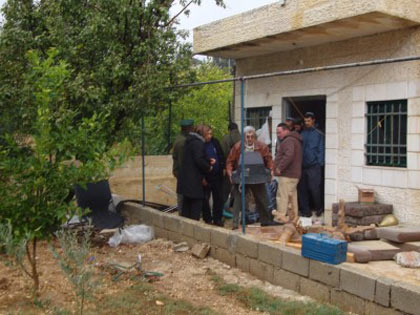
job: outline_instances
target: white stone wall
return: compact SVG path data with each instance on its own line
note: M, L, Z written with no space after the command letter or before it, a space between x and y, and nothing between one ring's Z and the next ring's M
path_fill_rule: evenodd
M420 224L420 61L364 67L248 81L245 86L245 107L273 106L273 127L284 119L282 106L284 97L326 95L327 99L326 110L326 148L325 189L326 213L328 219L332 203L342 198L348 201L357 201L357 187L369 187L375 189L377 201L385 203L392 203L396 214L401 221ZM403 30L309 48L303 48L271 55L236 60L238 75L246 75L310 67L397 57L420 55L420 26ZM364 146L367 132L365 116L366 102L371 101L408 99L408 111L407 168L365 166ZM237 82L235 112L235 119L239 121L240 107L240 84ZM275 138L275 128L273 128L273 138Z

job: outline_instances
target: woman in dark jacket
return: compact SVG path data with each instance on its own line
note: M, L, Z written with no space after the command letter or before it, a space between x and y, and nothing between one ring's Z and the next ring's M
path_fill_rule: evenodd
M183 195L183 205L181 211L181 215L192 219L199 220L201 215L201 210L203 206L203 202L205 197L204 191L202 183L205 176L208 173L212 170L211 164L214 164L214 160L206 160L204 148L205 138L210 129L204 125L198 125L189 134L185 142L183 159L177 185L177 193Z

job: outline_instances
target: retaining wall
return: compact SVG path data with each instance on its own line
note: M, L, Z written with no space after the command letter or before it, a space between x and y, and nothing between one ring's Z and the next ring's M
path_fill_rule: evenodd
M254 275L258 278L311 297L320 302L334 305L345 311L360 314L420 314L420 287L415 286L385 278L372 274L352 269L350 264L330 265L302 257L299 250L286 247L266 241L260 241L236 231L231 231L181 217L175 214L168 214L149 208L133 204L127 204L123 210L129 221L127 224L144 223L154 227L156 237L168 239L177 242L185 241L191 246L199 242L204 242L211 245L210 256L231 266Z

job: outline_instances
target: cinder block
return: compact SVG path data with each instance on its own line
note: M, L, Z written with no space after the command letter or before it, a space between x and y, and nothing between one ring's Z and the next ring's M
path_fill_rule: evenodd
M198 243L194 245L191 250L193 256L203 259L204 258L207 256L210 250L210 245L205 243Z
M227 239L227 249L230 253L234 254L237 253L237 248L238 236L240 236L236 233L232 233L234 232L230 233Z
M181 234L180 234L176 232L171 231L167 231L167 235L168 235L167 239L173 241L175 243L179 243L184 241Z
M365 315L401 315L404 314L392 308L388 308L384 307L372 302L366 302L365 309Z
M326 264L315 260L310 260L309 265L309 277L312 279L331 286L339 288L339 268L333 265Z
M168 237L167 231L165 229L158 227L155 226L154 228L155 238L160 238L167 239Z
M367 302L363 299L356 296L340 290L335 289L331 289L330 294L330 303L338 307L342 310L346 312L350 312L358 314L364 314L365 310L365 305Z
M376 303L380 304L386 307L390 307L391 287L394 281L390 279L384 278L379 277L376 282L375 299L374 299Z
M278 285L284 288L292 290L296 292L299 292L300 284L300 279L301 277L293 273L286 271L282 269L274 269L273 278L272 284Z
M197 222L192 220L181 218L180 219L179 228L179 232L186 236L193 238L194 238L194 227L197 223Z
M273 244L265 242L260 242L258 245L258 260L272 265L277 268L280 268L282 264L282 252L280 246Z
M231 254L228 250L221 248L215 248L214 254L214 258L230 266L234 267L236 266L235 259L235 255Z
M405 283L393 283L391 287L391 306L396 309L410 314L420 314L420 287L412 285Z
M211 232L211 245L226 249L228 249L228 238L231 233L225 229L219 228L213 228Z
M251 259L249 260L250 266L250 273L258 278L258 279L266 281L272 281L274 272L274 269L272 265L259 261L255 259Z
M343 268L340 271L340 288L345 291L370 301L374 301L375 295L375 291L376 281L377 277L366 273L360 273L360 271Z
M301 277L300 282L300 293L303 295L311 297L320 302L325 303L329 303L330 299L330 291L329 287L325 285L308 279L303 277Z
M193 238L180 234L179 233L181 241L186 242L187 242L188 246L191 248L198 243L197 242L194 238Z
M164 217L164 221L165 229L169 231L175 232L179 232L180 230L180 221L181 221L179 217L175 215L168 215Z
M308 277L309 273L309 259L302 257L299 251L286 248L282 248L282 268L286 270L303 276Z
M245 256L240 254L237 254L235 255L236 259L236 264L237 268L245 272L249 273L250 271L250 261L251 259Z
M211 244L211 228L208 227L201 223L196 223L198 224L194 225L194 237L197 241L204 242L210 244Z
M236 248L237 252L252 258L257 258L258 256L258 241L245 235L241 235L237 237L237 241Z
M158 213L154 213L152 221L152 224L156 227L162 228L163 229L165 228L164 221L165 214L160 212L156 212Z

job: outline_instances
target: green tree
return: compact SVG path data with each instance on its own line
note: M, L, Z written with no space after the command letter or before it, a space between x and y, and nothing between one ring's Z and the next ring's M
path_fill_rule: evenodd
M196 124L202 123L210 125L213 129L214 136L219 139L227 132L229 109L228 105L232 98L232 83L222 83L224 84L206 85L200 87L186 88L181 89L183 95L173 100L172 107L172 114L170 134L172 141L180 131L179 124L180 120L188 118L194 120ZM147 138L147 154L166 154L168 142L168 124L169 110L167 105L166 108L155 112L146 119ZM200 65L195 68L196 76L198 81L209 81L229 78L231 75L228 68L222 69L209 61Z
M33 122L36 116L36 106L30 93L31 85L26 85L25 74L29 65L24 56L29 49L37 49L44 57L49 47L56 47L59 52L59 58L67 63L72 70L63 95L69 108L77 109L79 114L78 119L102 112L110 113L105 121L108 144L112 144L114 140L125 136L131 125L137 123L143 115L149 111L158 109L167 103L168 93L166 87L174 83L194 80L194 74L191 70L191 45L179 40L185 36L185 32L176 29L176 20L168 14L175 0L85 0L8 0L3 9L5 21L2 27L0 37L0 110L2 114L0 125L9 130L19 130L25 133L33 127ZM180 1L185 8L193 4L200 4L201 0ZM219 5L223 5L223 0L213 0ZM172 91L173 97L181 92Z
M103 130L106 117L105 113L77 119L78 112L66 107L65 89L70 78L71 70L65 62L57 61L58 50L50 49L45 60L41 59L36 52L28 52L28 70L24 78L28 86L32 85L33 102L37 105L36 115L31 134L22 140L7 134L5 143L0 148L0 173L2 177L0 184L0 224L10 226L13 242L19 248L24 244L28 264L18 262L23 260L16 255L15 260L33 280L35 292L39 286L39 275L37 269L37 240L46 238L68 218L78 211L75 205L67 203L65 200L74 184L84 185L107 177L111 167L124 159L124 151L109 150ZM10 236L0 240L0 247L10 248ZM20 249L9 253L21 253Z

